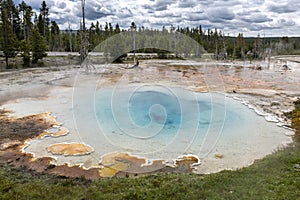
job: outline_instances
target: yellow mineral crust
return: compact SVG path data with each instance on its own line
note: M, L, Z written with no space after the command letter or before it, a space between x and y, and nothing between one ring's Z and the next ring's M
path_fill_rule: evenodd
M101 164L103 167L100 172L100 176L103 177L111 177L115 176L118 172L125 171L134 166L138 166L139 169L141 165L145 163L145 159L144 158L140 158L133 156L132 156L127 153L123 153L117 152L115 153L111 153L103 156L101 162Z
M145 159L144 158L140 158L135 156L132 156L127 153L120 152L117 152L113 153L107 154L102 157L101 164L104 165L110 165L115 163L116 161L125 160L132 162L141 164L145 163Z
M64 127L63 127L56 126L52 127L46 130L40 135L37 137L41 139L47 136L56 137L64 136L68 134L69 132L69 130L68 129Z
M57 143L59 144L54 144L48 147L47 150L53 154L58 155L72 156L81 155L85 155L89 154L94 151L92 147L89 146L82 143Z
M182 169L183 167L187 170L185 171L189 171L191 172L195 166L197 166L201 164L201 162L199 158L197 157L199 156L193 155L185 155L178 157L175 161L175 167Z
M111 177L115 176L118 172L123 171L127 169L128 169L129 165L130 164L126 163L116 161L116 162L109 166L105 166L101 169L100 173L99 173L101 177Z

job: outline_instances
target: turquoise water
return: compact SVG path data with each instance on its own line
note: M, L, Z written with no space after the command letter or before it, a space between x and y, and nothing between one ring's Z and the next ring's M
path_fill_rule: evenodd
M245 106L220 94L208 93L196 93L178 88L167 89L158 87L149 87L151 86L132 91L130 90L120 90L104 89L97 92L95 100L95 107L97 120L102 132L112 144L133 152L146 153L176 148L180 153L194 152L193 148L199 152L200 145L207 152L218 141L221 135L234 135L236 131L235 127L243 126L247 114L251 111ZM235 108L236 103L241 107ZM141 140L144 145L137 145L137 143L141 144ZM243 112L239 111L243 108Z
M210 94L203 94L200 96L195 96L193 100L182 99L181 97L172 94L168 94L158 91L141 91L132 93L128 102L125 97L124 99L118 97L118 103L113 105L112 100L113 97L110 90L106 90L98 93L95 104L96 106L96 115L104 132L108 134L118 131L130 134L136 132L136 129L141 130L149 130L149 127L155 130L159 130L159 134L165 135L167 134L173 136L179 131L179 129L184 127L188 128L189 125L194 124L193 127L197 126L199 134L205 134L210 126L221 123L228 124L228 119L233 120L235 114L227 109L225 108L225 99L223 99L224 102L214 102L211 98ZM223 119L216 120L217 116L212 117L213 113L224 114ZM228 112L225 118L224 112ZM137 137L143 135L136 135Z

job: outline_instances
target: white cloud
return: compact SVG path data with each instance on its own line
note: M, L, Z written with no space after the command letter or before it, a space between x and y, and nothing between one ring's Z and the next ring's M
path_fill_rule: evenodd
M110 22L115 26L116 22L123 28L127 29L132 21L135 21L138 27L143 26L151 28L158 28L174 26L190 26L190 27L202 25L203 28L214 28L223 29L226 33L235 34L242 32L247 36L253 36L263 33L267 35L278 36L289 34L292 36L300 36L300 4L300 0L282 0L279 2L275 0L250 0L246 1L238 0L138 0L129 0L125 1L121 0L86 0L86 14L88 25L92 22L99 21L101 25ZM51 19L57 21L61 29L67 29L69 20L72 29L78 28L81 20L81 0L46 0L49 10ZM38 12L41 4L43 0L23 0L30 5ZM20 3L21 0L15 0L15 3Z

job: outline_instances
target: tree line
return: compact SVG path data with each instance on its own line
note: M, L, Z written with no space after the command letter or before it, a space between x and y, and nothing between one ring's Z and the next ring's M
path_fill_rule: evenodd
M50 11L45 1L42 2L38 13L33 12L32 7L23 1L16 6L12 0L0 0L1 23L0 24L0 36L1 40L0 45L0 49L4 55L7 68L9 65L9 58L13 58L19 53L22 57L24 66L29 66L37 64L39 60L46 56L46 51L81 52L83 33L87 39L87 45L88 51L94 50L98 44L119 33L124 32L146 33L150 35L157 33L155 37L142 38L142 34L137 34L137 43L144 43L139 46L150 46L154 41L165 45L174 46L175 42L170 39L170 36L167 40L164 34L170 34L176 32L184 34L198 42L207 52L212 54L217 59L263 59L270 55L285 54L298 54L299 50L300 38L290 38L286 37L278 38L267 38L259 36L252 38L244 38L243 33L239 33L237 37L227 35L220 30L214 29L203 30L201 25L193 28L185 27L175 27L171 26L170 28L162 27L162 30L152 29L142 26L138 27L133 21L130 25L128 29L121 29L118 23L114 25L108 22L102 25L98 21L94 22L85 30L73 30L69 29L61 31L55 20L49 20ZM157 49L142 48L137 50L137 52L149 52L164 53L165 51ZM120 46L129 44L115 44ZM181 44L183 49L185 44ZM117 51L119 47L113 49Z
M50 41L49 34L49 29L53 29L55 27L49 27L49 10L44 0L42 4L40 10L40 14L34 16L34 13L32 7L28 5L23 1L18 5L15 5L12 0L0 0L1 22L0 28L1 32L0 34L1 40L1 49L5 57L6 65L8 68L8 59L14 57L19 53L20 53L23 58L23 62L24 66L30 66L31 64L35 64L41 59L46 56L46 50L48 49L48 45ZM57 27L57 23L53 22Z

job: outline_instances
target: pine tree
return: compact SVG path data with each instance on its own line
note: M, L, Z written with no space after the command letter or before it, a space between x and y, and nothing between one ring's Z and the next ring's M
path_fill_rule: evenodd
M33 14L32 9L32 7L30 6L28 6L25 12L24 21L25 33L26 33L24 37L27 40L28 44L30 42L30 38L33 26L33 24L31 20Z
M19 11L21 14L22 25L22 29L23 37L26 38L26 33L25 24L24 22L26 10L28 6L23 0L19 5Z
M12 29L13 23L13 10L14 4L12 0L4 0L1 4L1 11L4 10L5 10L6 14L6 17L11 26Z
M90 27L88 31L89 47L89 51L91 51L95 48L96 42L95 40L96 36L96 27L93 22L92 22Z
M33 30L32 37L31 37L32 55L32 63L35 64L39 61L38 60L42 59L42 58L47 56L46 52L47 48L46 40L40 33L38 28L36 26Z
M44 35L44 26L42 16L40 13L37 18L37 20L36 24L40 34L43 35Z
M41 5L40 12L40 13L37 20L37 24L40 34L41 34L45 37L48 42L49 38L49 26L50 20L48 16L49 16L49 9L45 1L43 1Z
M245 59L245 43L243 35L243 33L239 33L237 39L237 45L239 49L238 48L239 52L237 53L239 53L239 57Z
M19 11L21 14L21 24L22 38L26 40L29 44L29 39L31 30L32 28L32 24L31 19L33 14L32 11L32 7L28 5L23 1L19 4Z
M23 59L23 67L29 67L30 65L30 46L27 40L26 41L25 39L21 41L20 44L20 49L19 49L21 53L21 55Z
M17 54L18 46L18 42L17 37L13 32L13 27L11 22L8 17L8 12L10 12L5 5L3 5L1 7L1 18L2 22L1 31L1 40L2 44L1 44L3 52L5 56L6 67L8 68L9 66L8 59L16 56ZM3 4L7 3L5 2L3 2Z
M51 21L51 25L50 30L51 30L50 32L51 34L49 44L50 42L50 49L51 51L58 50L59 50L60 44L60 31L59 27L56 22L57 21Z
M115 33L117 34L121 32L120 28L118 24L118 22L115 27Z

